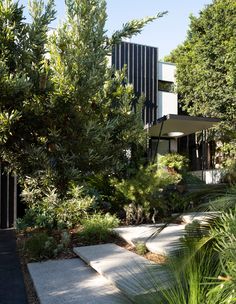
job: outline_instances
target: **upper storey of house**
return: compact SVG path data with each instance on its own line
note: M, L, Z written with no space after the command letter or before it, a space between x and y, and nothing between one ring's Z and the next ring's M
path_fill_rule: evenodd
M113 48L111 63L117 69L121 69L126 65L128 82L132 84L137 97L144 93L146 99L143 112L143 120L145 125L152 123L164 115L171 114L178 114L178 106L177 95L174 91L175 77L175 65L170 63L160 62L158 59L158 48L149 46L126 42L122 42Z

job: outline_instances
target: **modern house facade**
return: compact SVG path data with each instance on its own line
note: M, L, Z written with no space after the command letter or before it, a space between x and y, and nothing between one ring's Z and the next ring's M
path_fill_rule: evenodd
M127 72L127 79L129 83L133 85L137 99L142 93L145 97L145 101L143 109L143 122L149 136L149 141L148 154L149 160L154 161L159 155L163 155L169 152L180 152L187 155L190 159L190 169L195 171L198 170L204 170L212 168L210 145L206 142L206 130L210 128L219 121L218 119L198 117L192 117L183 115L178 102L178 96L175 91L175 76L176 68L174 64L159 61L158 51L157 47L148 46L127 42L122 42L113 48L111 64L117 69L122 69L125 65ZM196 132L201 132L202 138L200 147L195 137Z

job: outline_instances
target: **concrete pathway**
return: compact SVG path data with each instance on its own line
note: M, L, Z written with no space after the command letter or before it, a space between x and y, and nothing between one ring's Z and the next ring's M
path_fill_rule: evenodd
M194 212L182 214L179 218L181 220L186 224L192 223L195 220L199 221L201 224L205 224L207 221L208 220L213 219L220 216L221 214L221 212L213 211L215 212Z
M127 304L131 302L116 288L109 283L105 278L99 275L82 261L75 258L76 259L56 260L37 263L32 263L28 264L28 268L38 295L41 304ZM20 301L18 304L22 304Z
M114 244L105 244L101 245L78 247L74 248L74 252L89 265L121 290L137 303L142 299L147 299L148 295L158 293L161 284L163 285L168 278L166 272L164 272L161 266L152 264L144 258L136 254Z
M163 255L169 255L178 248L179 241L181 236L183 236L185 229L185 225L171 224L166 227L158 233L157 233L163 225L146 225L132 226L120 227L113 230L118 234L118 235L131 244L135 245L135 243L140 242L144 242L149 251L155 253Z
M27 299L23 277L21 270L20 262L16 250L16 243L15 234L13 230L8 229L4 230L0 230L0 304L28 304Z

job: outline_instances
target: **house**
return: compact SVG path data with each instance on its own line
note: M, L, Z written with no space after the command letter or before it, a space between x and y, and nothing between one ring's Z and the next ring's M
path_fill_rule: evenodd
M179 152L188 156L190 160L190 169L193 171L198 171L198 175L204 179L209 183L214 182L211 178L206 178L206 170L213 169L214 165L212 161L213 150L207 140L207 130L220 121L218 119L202 117L192 117L184 114L178 102L178 96L175 91L175 76L176 68L174 64L159 61L158 52L158 48L154 47L127 42L122 42L113 48L111 64L117 69L121 69L126 65L127 73L127 79L130 84L133 84L135 94L138 98L142 93L145 97L145 101L143 111L143 117L144 127L147 131L149 138L148 156L150 161L154 161L159 155L163 155L170 152ZM202 138L200 146L196 138L196 132L201 133Z

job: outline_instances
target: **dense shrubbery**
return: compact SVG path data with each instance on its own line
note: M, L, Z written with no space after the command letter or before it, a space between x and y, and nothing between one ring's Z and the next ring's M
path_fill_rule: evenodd
M79 236L84 242L89 243L96 243L105 242L112 234L111 228L115 228L119 225L119 221L115 216L108 213L104 215L99 213L96 213L89 216L81 221L83 228L81 232L79 232Z
M150 221L151 218L154 212L155 213L165 214L167 207L166 203L163 196L163 191L166 186L170 184L176 184L181 179L179 174L171 174L164 170L157 170L155 165L150 165L145 168L143 167L132 177L129 179L124 179L120 181L116 181L115 186L118 192L122 193L124 197L126 203L125 207L126 215L126 219L128 223L133 223L138 224L144 221Z
M37 185L38 179L28 178L25 182L25 187L22 193L23 201L28 205L28 209L24 218L18 221L18 227L23 228L28 226L46 228L70 228L80 223L82 219L92 207L94 202L94 198L85 194L83 187L76 186L75 184L71 184L70 189L65 196L61 198L54 187L40 186Z
M90 213L97 212L105 212L116 213L121 219L125 218L126 222L136 224L153 221L160 217L167 216L172 212L178 212L185 209L189 203L189 198L186 199L182 192L186 190L181 183L183 179L181 172L187 162L184 157L174 154L173 158L179 160L174 162L173 168L177 168L179 172L165 168L157 168L156 164L151 164L146 167L142 166L131 176L126 178L120 179L104 174L96 174L89 176L84 179L79 178L77 183L70 183L70 190L63 196L59 195L55 187L51 185L50 179L50 175L38 174L36 178L30 177L25 180L22 196L23 200L29 208L26 213L24 219L18 222L18 226L22 228L25 226L53 228L72 227L82 222L80 221ZM167 165L172 157L170 154L163 158L162 164Z
M174 153L169 153L165 155L160 157L158 161L158 166L161 167L166 167L167 169L171 169L175 171L176 172L185 172L188 167L189 160L184 156L173 152Z
M68 247L70 243L70 234L65 231L62 232L59 239L58 240L53 236L44 231L45 232L33 232L31 236L26 239L28 240L26 240L23 248L24 252L30 260L39 260L52 258L56 256L63 251L65 251Z
M224 174L223 181L229 183L231 185L235 185L236 183L236 159L227 159L225 163L224 164L224 170L223 168Z

